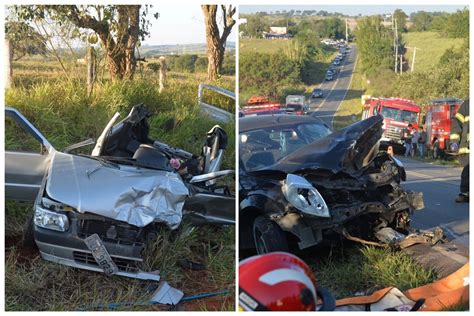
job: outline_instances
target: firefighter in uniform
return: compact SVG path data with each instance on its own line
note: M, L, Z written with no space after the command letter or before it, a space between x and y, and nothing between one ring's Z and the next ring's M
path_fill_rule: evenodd
M451 120L451 133L450 137L451 145L451 150L459 154L459 161L463 168L461 176L460 194L458 196L455 201L459 203L469 202L469 142L470 138L469 133L469 100L466 100L460 107L454 118Z

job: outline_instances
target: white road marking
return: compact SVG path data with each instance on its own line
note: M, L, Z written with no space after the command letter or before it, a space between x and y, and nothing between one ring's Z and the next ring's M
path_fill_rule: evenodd
M358 53L354 62L353 69L352 69L350 81L348 86L346 90L343 98L341 102L339 103L331 121L331 126L334 127L334 124L333 124L335 116L338 110L342 103L345 99L348 92L351 86L352 81L354 74L355 69L358 59Z
M435 178L431 176L427 176L427 175L412 171L406 171L407 175L411 175L425 179L428 179L432 181L444 183L452 185L459 186L459 183L454 182L446 180L448 178Z

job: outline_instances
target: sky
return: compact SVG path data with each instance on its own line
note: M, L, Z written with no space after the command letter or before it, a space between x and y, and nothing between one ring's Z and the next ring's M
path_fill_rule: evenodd
M206 43L205 36L204 18L203 13L199 4L176 5L156 4L150 10L149 15L152 25L150 29L150 37L145 40L141 45L185 44ZM237 25L235 25L230 36L227 41L235 42ZM159 12L160 16L157 20L152 17L154 12ZM218 22L221 22L221 17L218 13Z
M410 13L423 10L426 11L439 11L454 12L464 8L464 5L431 5L427 6L417 5L410 6L406 5L359 5L355 6L351 5L331 5L323 6L301 5L245 5L239 6L240 13L254 13L260 11L273 11L292 10L290 9L299 10L322 10L330 12L338 12L346 15L355 16L359 14L365 15L369 15L386 13L390 13L399 8L409 15Z

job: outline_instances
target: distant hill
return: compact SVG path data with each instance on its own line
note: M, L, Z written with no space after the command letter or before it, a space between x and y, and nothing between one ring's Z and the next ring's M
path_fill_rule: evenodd
M175 55L190 54L205 55L207 52L207 47L205 43L199 43L197 44L186 44L164 45L144 45L139 48L140 55L143 57L150 57L160 55ZM235 51L235 42L227 42L226 51Z
M187 54L206 55L207 51L207 45L204 43L200 43L196 44L176 44L154 45L144 45L138 48L139 50L139 56L143 58L147 58L164 55L178 55ZM85 56L86 52L86 47L78 47L73 49L75 55L76 54L77 58ZM227 42L226 52L230 52L235 51L236 43L234 42ZM71 52L69 49L59 48L58 51L60 55L68 56Z

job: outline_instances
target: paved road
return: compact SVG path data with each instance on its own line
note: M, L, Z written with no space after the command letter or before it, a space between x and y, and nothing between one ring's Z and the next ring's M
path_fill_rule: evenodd
M310 106L311 115L319 117L331 127L332 125L334 115L340 104L344 99L349 89L357 55L357 49L355 45L350 45L350 52L345 58L343 63L340 67L340 71L333 81L324 81L320 87L323 91L324 97L320 99L315 99Z
M407 173L407 181L402 184L406 189L423 192L425 205L425 209L420 211L415 212L412 218L412 223L414 227L425 229L441 226L449 239L456 239L465 245L469 244L469 203L455 203L454 200L459 191L461 168L455 168L451 166L441 166L405 158L399 158L404 163Z

